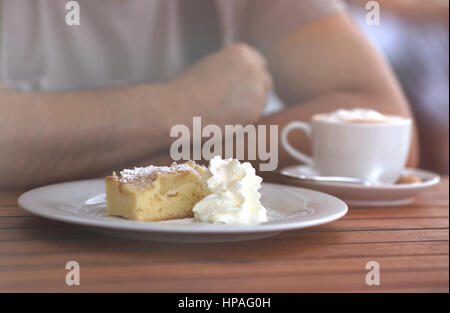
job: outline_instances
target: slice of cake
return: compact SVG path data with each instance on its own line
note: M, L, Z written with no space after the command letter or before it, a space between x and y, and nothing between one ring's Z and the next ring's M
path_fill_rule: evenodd
M189 162L182 164L173 163L170 167L166 166L161 167L153 166L131 169L122 170L118 176L115 172L112 176L105 177L107 208L108 215L119 216L132 220L145 221L154 221L193 217L192 207L205 196L205 191L201 181L201 176L206 168L197 164L190 160Z

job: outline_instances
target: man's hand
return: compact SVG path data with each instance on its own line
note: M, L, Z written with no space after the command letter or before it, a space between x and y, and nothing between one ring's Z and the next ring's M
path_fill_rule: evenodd
M266 60L259 52L245 44L233 44L201 60L173 81L174 90L182 91L182 96L186 99L184 108L179 108L189 116L195 115L208 116L208 120L220 124L233 123L246 124L254 122L259 118L266 101L267 92L272 89L272 78L266 68Z

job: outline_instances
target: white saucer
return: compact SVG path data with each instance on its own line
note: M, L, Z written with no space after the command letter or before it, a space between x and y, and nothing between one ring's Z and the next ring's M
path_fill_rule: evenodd
M287 177L283 177L283 180L292 185L316 190L331 194L344 200L351 206L392 206L403 205L412 202L418 194L435 185L440 181L439 175L429 171L418 169L406 168L402 174L403 175L411 174L421 179L423 182L408 184L388 184L369 186L347 183L308 181L302 181ZM281 170L294 174L313 175L319 175L311 167L303 165L298 165L285 168Z
M269 222L258 225L225 225L209 224L196 222L191 218L159 222L137 222L107 215L104 191L105 187L103 179L78 181L45 186L27 192L21 195L18 200L19 206L32 213L50 219L87 226L94 231L114 236L143 240L174 242L215 242L238 241L263 238L288 230L310 227L330 222L345 215L348 208L344 202L332 196L319 192L291 186L267 183L263 183L260 190L262 195L262 203L267 209Z

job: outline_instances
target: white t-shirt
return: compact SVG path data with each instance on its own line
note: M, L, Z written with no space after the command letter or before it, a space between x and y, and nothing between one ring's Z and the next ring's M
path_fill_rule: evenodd
M99 88L165 81L179 73L188 65L184 54L183 25L180 16L180 0L78 0L80 8L80 25L68 26L65 21L67 0L0 0L0 81L2 85L25 91L37 90L44 91L56 91ZM343 10L342 2L328 0L211 0L216 2L223 44L235 41L245 41L262 50L309 21Z

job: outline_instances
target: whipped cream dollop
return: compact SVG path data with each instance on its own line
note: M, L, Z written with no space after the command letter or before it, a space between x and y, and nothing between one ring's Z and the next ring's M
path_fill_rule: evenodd
M318 114L313 119L326 121L331 122L345 122L362 121L380 123L393 123L407 120L399 116L385 115L375 110L371 109L359 108L348 110L344 109L340 109L330 113L324 114Z
M195 219L202 222L228 224L258 224L267 221L266 210L260 202L260 194L257 190L261 187L262 178L255 174L255 170L250 163L246 162L242 163L235 159L221 159L218 155L210 160L209 166L202 176L202 182L205 187L207 195L195 205L193 209Z

